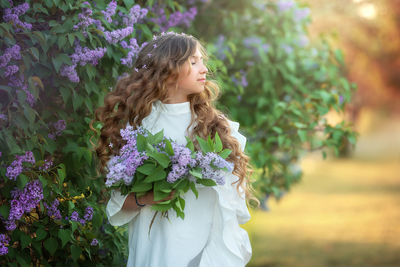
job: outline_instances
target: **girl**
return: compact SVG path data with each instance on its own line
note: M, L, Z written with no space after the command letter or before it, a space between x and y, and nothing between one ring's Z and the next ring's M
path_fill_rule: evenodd
M135 128L140 125L154 134L164 128L164 135L175 140L182 145L186 144L186 135L196 143L195 134L205 139L210 133L212 137L218 132L224 147L233 150L228 160L234 163L234 172L226 174L226 182L224 186L219 185L212 187L198 186L198 200L190 190L182 197L186 200L185 217L182 221L174 212L169 212L169 219L157 216L152 220L155 213L150 206L155 203L152 193L137 198L134 193L124 196L115 190L111 192L111 197L107 204L106 211L110 223L116 227L129 223L129 255L127 266L146 267L192 267L196 266L213 267L229 267L244 266L250 259L252 251L247 232L238 226L248 221L250 217L245 201L251 196L248 180L249 168L249 159L244 153L246 138L238 132L239 123L228 120L223 113L215 108L213 103L218 95L218 85L205 78L208 71L204 63L206 56L205 50L196 38L185 34L167 33L155 38L140 51L131 74L117 81L116 89L105 97L105 106L98 109L95 114L97 120L103 123L99 142L96 151L101 163L101 170L104 174L109 157L116 154L123 145L119 130L130 124ZM150 234L147 229L152 222L152 226ZM164 200L173 198L172 194Z

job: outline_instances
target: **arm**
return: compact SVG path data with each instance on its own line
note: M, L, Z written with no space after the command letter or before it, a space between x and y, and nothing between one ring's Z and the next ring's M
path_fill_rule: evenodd
M152 205L164 201L172 199L174 196L175 191L172 191L169 196L159 201L154 201L154 196L153 192L149 192L141 197L137 197L137 201L139 204L146 205ZM133 211L138 210L143 207L137 205L135 198L135 193L130 193L126 199L122 207L122 210L127 211Z

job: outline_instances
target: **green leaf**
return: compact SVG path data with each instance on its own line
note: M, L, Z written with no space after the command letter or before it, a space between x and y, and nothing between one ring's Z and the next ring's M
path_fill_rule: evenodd
M198 141L201 149L203 153L211 152L212 151L207 142L208 141L206 141L198 136L196 136L196 138Z
M165 140L165 151L171 156L175 155L174 154L174 152L170 141L169 140Z
M75 245L71 245L71 255L74 261L78 261L77 260L80 256L82 252L82 249L79 247Z
M58 247L58 243L56 239L52 237L48 238L48 239L44 241L44 246L48 252L53 256L56 251Z
M164 192L156 190L154 190L154 201L159 201L167 197L169 197L167 196L171 193L169 192Z
M19 189L23 189L28 182L29 182L29 178L25 175L24 174L20 174L17 179L17 186Z
M62 243L61 247L62 249L65 245L66 244L71 240L71 236L72 236L71 230L65 229L59 229L58 234L58 236Z
M223 147L223 145L220 138L218 134L218 132L216 132L215 137L215 150L213 150L217 153L221 151Z
M186 147L190 149L192 151L194 151L194 146L193 141L189 138L185 136L187 142Z
M163 204L161 203L153 204L151 207L152 210L164 212L165 211L167 211L172 208L171 202L170 201L167 203Z
M142 165L137 168L136 171L137 171L146 175L150 175L154 170L156 167L157 166L153 163L146 163Z
M216 182L214 180L210 179L197 179L196 182L203 185L208 186L216 186Z
M137 148L139 152L141 152L145 151L145 150L147 146L147 141L145 137L143 135L139 134L138 133L137 140Z
M167 174L162 166L159 166L155 169L154 169L152 173L145 178L144 182L149 183L157 181L164 180Z
M25 248L31 243L32 239L30 236L22 232L21 237L20 235L21 244L21 248Z
M232 151L228 149L225 149L223 150L219 153L217 154L224 159L225 159L230 155Z
M59 166L61 167L58 169L57 169L59 184L62 184L66 176L66 173L65 166L62 162Z
M145 183L142 181L140 181L136 180L134 185L132 187L131 192L139 193L140 192L146 192L152 189L152 184L150 183Z
M195 177L197 178L201 178L200 179L204 177L202 177L202 173L201 169L197 168L189 170L189 173Z
M154 152L152 153L148 153L150 157L154 158L163 168L167 168L170 162L171 162L169 157L166 154L158 152Z
M7 205L1 205L0 208L0 215L4 216L2 217L4 218L8 218L9 214L10 207Z
M307 141L307 131L305 130L299 130L297 131L301 141L303 142Z
M52 58L52 61L55 68L57 72L59 72L61 65L64 64L71 65L72 63L72 62L70 58L67 54L61 54L63 53L59 54L54 58Z
M161 132L156 133L153 137L152 144L159 144L162 140L164 136L163 130L159 131Z
M36 235L36 240L39 241L44 239L47 235L47 233L44 229L40 228L38 230L37 228Z
M196 187L194 182L190 182L190 187L193 193L195 194L197 200L198 196L198 191Z

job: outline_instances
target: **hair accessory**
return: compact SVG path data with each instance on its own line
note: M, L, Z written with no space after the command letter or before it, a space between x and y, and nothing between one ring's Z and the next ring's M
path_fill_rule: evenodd
M147 206L144 204L140 204L137 199L136 194L136 192L134 195L137 206L142 207Z

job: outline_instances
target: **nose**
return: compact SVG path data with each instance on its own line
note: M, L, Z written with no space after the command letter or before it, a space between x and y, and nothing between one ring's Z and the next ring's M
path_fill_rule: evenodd
M202 65L201 73L206 73L204 74L208 73L208 70L204 63Z

